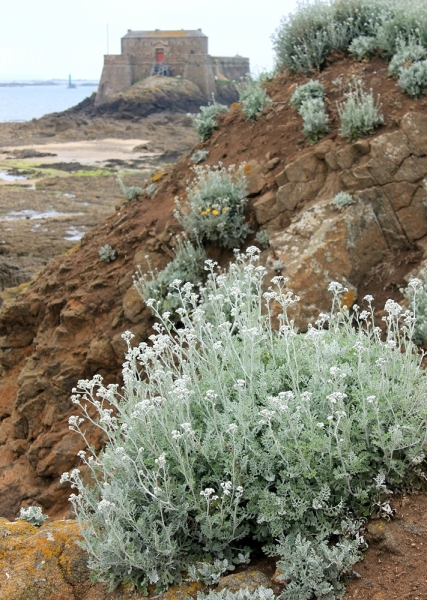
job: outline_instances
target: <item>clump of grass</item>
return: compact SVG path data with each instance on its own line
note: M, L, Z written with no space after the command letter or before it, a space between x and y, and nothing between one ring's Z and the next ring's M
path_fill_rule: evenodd
M187 198L183 201L176 197L176 205L175 216L190 237L200 242L209 241L227 248L235 248L240 246L250 232L249 228L245 223L244 213L247 202L247 179L245 175L243 165L236 169L233 165L226 169L221 163L213 167L193 167L196 177L187 188Z
M341 123L340 135L344 137L348 140L356 140L361 137L369 135L377 127L384 123L384 118L380 111L381 105L379 101L379 96L375 101L372 90L368 92L364 89L362 81L354 78L351 83L344 102L337 104L339 114Z

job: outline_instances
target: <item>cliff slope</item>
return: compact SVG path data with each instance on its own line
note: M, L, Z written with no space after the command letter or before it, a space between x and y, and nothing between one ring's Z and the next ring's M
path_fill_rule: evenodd
M246 122L238 105L220 118L219 128L208 142L198 145L209 150L208 163L238 164L245 161L251 201L247 216L252 230L262 227L270 233L270 248L262 253L263 263L272 268L274 260L281 260L292 290L302 297L296 317L301 328L329 307L328 283L334 279L348 286L347 304L372 292L380 317L384 298L402 299L399 291L408 272L415 268L424 255L427 232L427 218L423 180L427 173L427 101L414 101L403 95L386 75L387 66L378 58L367 64L338 58L319 76L327 90L332 127L329 136L315 146L307 146L301 131L301 120L288 103L296 84L306 79L281 76L267 86L272 102L258 122ZM118 381L125 347L120 334L129 329L135 334L135 344L149 338L153 319L132 285L132 276L138 264L144 265L146 254L154 267L163 267L173 255L174 238L180 227L173 217L174 197L185 193L186 181L192 177L192 162L186 155L163 176L154 198L121 205L116 212L86 235L75 252L54 259L19 298L2 306L0 317L0 362L3 371L0 381L0 515L11 519L22 506L38 503L52 516L68 516L67 490L59 482L60 474L78 464L77 452L82 446L80 439L68 430L67 419L75 411L69 395L77 380L100 372L108 383ZM348 145L339 135L336 103L343 95L331 82L338 77L348 80L353 74L364 78L366 86L381 94L386 125L369 138ZM343 189L352 194L355 203L340 212L330 203L336 193ZM118 259L108 264L100 262L97 250L108 242L118 253ZM208 247L210 255L225 265L232 253ZM92 443L99 448L103 441L89 431Z

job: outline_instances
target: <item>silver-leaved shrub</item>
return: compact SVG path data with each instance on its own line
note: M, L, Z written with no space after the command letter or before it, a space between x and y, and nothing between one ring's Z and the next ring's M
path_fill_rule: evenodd
M419 273L419 277L411 280L406 288L401 290L403 294L408 301L411 308L416 316L413 338L413 341L417 344L421 345L427 343L427 265L425 262Z
M297 87L290 100L290 104L298 111L303 120L303 133L311 144L315 143L327 134L329 130L329 117L326 111L324 86L318 80L311 80L307 83Z
M343 102L337 104L338 111L341 123L340 135L344 137L349 141L358 139L371 133L384 122L384 118L381 112L381 105L379 101L379 95L376 101L371 90L368 92L364 89L362 81L358 79L353 79L349 86L349 90L345 95L347 99Z
M27 508L21 508L18 517L14 520L24 520L34 526L39 527L43 524L48 517L48 515L44 514L41 508L36 506L31 506Z
M121 177L117 177L117 181L118 181L121 192L124 198L130 202L137 199L144 193L144 189L138 186L127 186L123 181Z
M106 244L100 248L98 252L101 261L106 263L113 262L117 257L116 251L112 248L110 244Z
M326 106L324 100L319 98L305 100L300 107L299 112L303 120L303 133L309 142L311 144L315 144L327 134L329 130L329 117L326 111Z
M324 86L317 80L312 80L300 86L297 86L296 90L293 93L290 100L290 104L299 111L303 103L308 100L319 99L323 100L325 97L325 93Z
M427 48L420 44L419 40L412 35L408 40L402 39L398 40L396 52L391 59L388 70L388 75L398 77L404 68L410 66L414 63L427 58Z
M317 0L313 2L300 2L295 11L284 17L273 39L278 66L292 72L316 73L324 66L327 56L335 52L351 51L359 60L378 48L384 57L389 58L395 54L402 39L407 42L416 36L421 44L427 48L427 5L425 0L344 0Z
M349 193L342 191L338 193L337 193L332 201L333 206L339 210L341 212L343 208L348 206L354 204L355 202L353 198Z
M143 589L154 583L160 590L179 580L199 562L240 562L250 543L263 546L267 554L283 556L283 575L290 580L284 597L301 600L314 596L331 599L342 596L340 579L358 557L360 520L391 491L417 487L425 454L427 410L427 378L411 341L415 317L391 299L385 304L385 337L375 323L371 297L366 297L366 311L356 307L351 315L341 306L340 293L345 291L340 284L331 282L332 312L322 315L303 335L295 327L290 315L298 299L286 289L283 277L275 277L266 292L264 267L257 266L259 250L252 246L222 273L211 260L206 262L209 278L199 298L190 283L175 286L182 299L181 322L177 328L167 315L161 315L150 340L132 348L130 332L123 336L130 343L123 369L123 385L103 385L101 376L79 382L72 399L81 414L70 418L70 428L85 436L86 424L97 425L107 442L99 454L91 447L80 453L84 466L83 474L77 469L62 476L78 491L71 498L95 577L112 585L125 580ZM273 314L278 316L278 328L273 328Z
M251 119L254 120L261 116L267 104L271 102L262 84L264 80L262 76L255 78L248 74L247 74L245 79L238 84L239 100L242 104L242 110L247 120Z
M195 164L198 164L205 161L209 155L209 151L205 149L201 149L197 150L192 154L191 159Z
M193 123L193 127L201 141L205 141L210 138L213 132L217 127L217 118L219 115L228 111L227 106L220 104L213 98L212 102L205 106L200 107L200 112L197 114L191 115Z
M372 36L360 36L353 39L348 49L350 54L352 55L359 61L370 58L374 54L377 47L377 41L376 37Z
M143 273L141 267L134 277L134 284L138 292L145 302L154 298L156 305L156 310L161 314L169 312L173 320L179 319L176 310L182 306L180 295L176 288L177 282L181 284L190 283L194 285L196 289L200 286L206 275L204 268L207 257L205 250L199 245L192 245L187 239L178 243L175 257L162 271L154 272L151 268L149 273Z
M399 87L413 98L419 98L425 95L427 91L427 60L416 62L409 66L401 69L398 81Z
M193 168L196 176L186 189L187 197L183 202L180 198L176 198L176 205L175 216L190 237L200 242L209 241L227 248L239 247L251 231L245 221L244 213L247 202L247 180L243 164L237 169L233 166L226 168L220 163L214 167L206 166L197 166Z

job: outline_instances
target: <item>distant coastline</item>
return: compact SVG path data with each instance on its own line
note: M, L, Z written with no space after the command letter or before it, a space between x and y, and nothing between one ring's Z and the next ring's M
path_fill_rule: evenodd
M48 80L46 81L22 81L0 82L0 87L17 87L40 86L63 86L68 84L68 80ZM99 83L98 81L78 80L74 80L73 83L78 87L97 87Z

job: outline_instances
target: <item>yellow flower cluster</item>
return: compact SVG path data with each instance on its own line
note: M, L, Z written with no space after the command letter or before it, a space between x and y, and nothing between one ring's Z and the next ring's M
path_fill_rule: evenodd
M199 212L200 212L202 216L205 216L211 213L212 215L216 216L220 215L220 211L216 208L212 209L208 207L204 211L202 206L198 206L197 208ZM229 207L223 207L221 211L224 214L228 213Z

